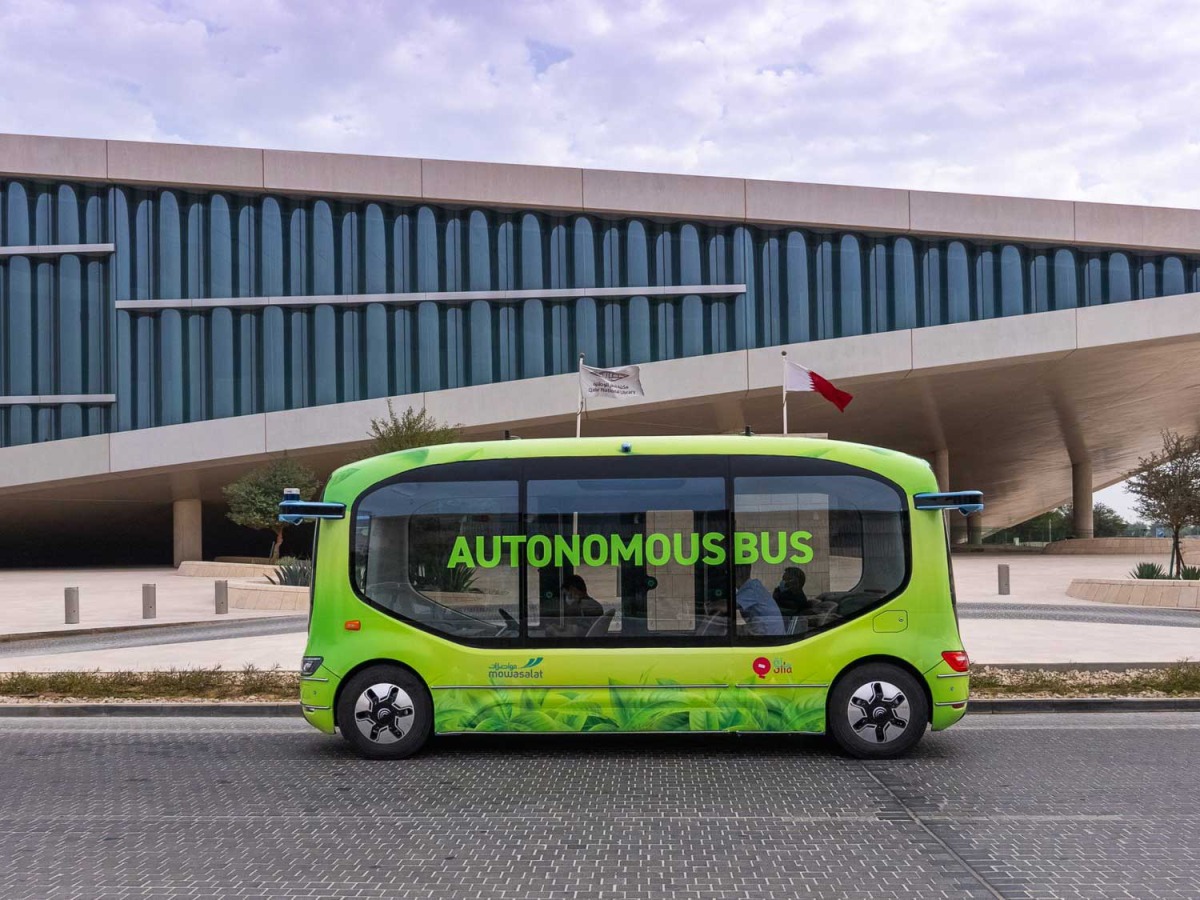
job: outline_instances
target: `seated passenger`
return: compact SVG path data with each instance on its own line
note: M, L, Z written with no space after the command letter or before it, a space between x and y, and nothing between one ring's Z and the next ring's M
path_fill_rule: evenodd
M547 627L547 633L552 636L561 637L585 636L595 619L605 614L602 605L589 595L586 583L582 577L575 573L566 577L562 583L564 597L561 622L551 621Z
M746 633L758 636L783 635L785 631L783 620L778 607L761 581L751 577L751 566L747 564L735 565L736 600L737 606L746 623Z
M783 617L794 617L807 615L813 612L813 606L806 596L804 589L806 581L806 576L802 569L795 567L789 567L784 569L781 580L772 595Z

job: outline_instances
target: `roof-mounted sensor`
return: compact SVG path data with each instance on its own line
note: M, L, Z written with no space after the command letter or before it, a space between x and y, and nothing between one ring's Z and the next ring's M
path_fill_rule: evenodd
M919 510L935 510L956 509L965 516L984 510L981 491L958 491L941 493L922 493L914 495L913 499L915 508Z
M304 501L300 499L298 489L289 488L284 490L284 499L279 505L279 521L291 524L298 524L307 520L332 519L341 519L345 517L345 504L339 503L312 501Z

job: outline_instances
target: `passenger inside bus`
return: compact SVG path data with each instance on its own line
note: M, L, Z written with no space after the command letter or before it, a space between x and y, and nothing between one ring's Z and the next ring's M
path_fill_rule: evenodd
M784 624L779 608L769 592L760 580L752 577L750 564L740 564L735 567L736 600L737 606L746 624L746 633L757 636L781 635L785 633Z
M814 610L804 591L806 580L805 574L801 568L795 566L784 568L780 582L772 594L782 616L786 618L808 615Z
M564 597L561 622L551 621L546 628L546 635L558 637L588 636L597 619L605 614L602 605L589 595L585 580L577 574L570 574L563 579L562 586Z

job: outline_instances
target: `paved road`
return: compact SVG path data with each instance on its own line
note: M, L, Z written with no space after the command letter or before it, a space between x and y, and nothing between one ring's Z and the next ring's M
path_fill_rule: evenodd
M0 658L106 650L156 645L255 637L303 632L307 631L307 616L288 616L236 619L218 623L185 624L135 628L123 631L82 634L65 633L53 637L0 642Z
M865 764L831 755L817 739L736 737L446 738L406 763L367 763L350 756L342 743L291 721L173 720L0 720L0 798L0 896L5 898L348 897L581 898L953 898L1196 898L1200 888L1200 713L976 717L950 732L928 737L910 760Z
M958 605L959 618L982 619L1032 619L1099 623L1200 628L1200 610L1140 607L1104 606L1095 607L1071 605L1030 604L997 602L963 602Z

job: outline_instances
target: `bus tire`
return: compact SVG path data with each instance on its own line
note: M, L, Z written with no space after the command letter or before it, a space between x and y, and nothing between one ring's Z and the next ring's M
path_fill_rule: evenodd
M373 759L404 759L418 752L428 739L433 727L433 706L429 692L421 680L404 668L387 664L371 666L353 675L343 687L337 704L336 717L341 734L362 757Z
M852 669L839 679L830 695L827 711L828 730L840 748L849 755L862 759L887 759L906 754L924 734L929 718L928 702L921 686L911 674L903 669L887 663L869 663Z

